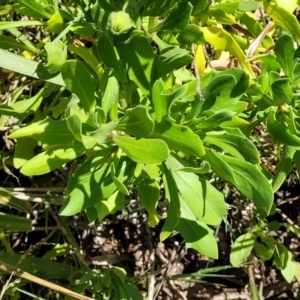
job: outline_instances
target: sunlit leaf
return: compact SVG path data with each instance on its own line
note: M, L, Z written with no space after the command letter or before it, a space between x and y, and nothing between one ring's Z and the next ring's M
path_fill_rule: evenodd
M96 202L94 205L97 211L97 215L99 222L102 222L105 217L111 214L113 214L120 210L124 209L125 205L125 195L118 191L116 191L107 199L103 199Z
M40 175L48 173L53 170L72 160L73 160L79 156L83 155L85 152L85 148L83 144L78 144L71 146L62 146L58 148L52 148L35 156L23 165L21 169L21 173L27 176Z
M134 161L138 163L151 164L158 164L166 160L169 155L169 150L167 144L163 140L157 139L141 139L137 140L131 137L123 136L119 136L115 135L113 139L116 144Z
M155 123L154 131L151 136L151 138L156 138L164 140L167 144L170 149L180 151L188 155L194 155L200 157L204 155L205 151L202 143L199 137L191 130L185 126L172 123L164 119L161 123Z
M216 225L220 223L226 212L226 209L223 195L218 191L207 181L194 174L181 171L172 171L172 174L175 180L178 189L184 201L187 205L194 216L196 220L204 222L211 225ZM185 218L188 216L181 216Z

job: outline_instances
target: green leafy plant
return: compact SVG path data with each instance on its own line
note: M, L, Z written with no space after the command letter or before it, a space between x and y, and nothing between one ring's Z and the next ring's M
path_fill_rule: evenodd
M44 175L76 159L76 168L68 180L65 199L60 210L60 216L69 216L85 211L89 222L100 221L124 208L126 198L134 187L143 208L147 211L150 226L156 226L160 220L157 210L162 184L168 204L168 214L161 231L160 239L165 241L176 228L188 246L211 258L218 259L218 248L213 226L219 225L226 216L225 195L212 184L218 177L237 189L242 197L254 203L257 224L234 242L230 258L233 265L238 267L254 251L261 260L273 259L289 283L294 278L296 267L291 254L284 246L267 235L269 225L265 218L270 214L273 204L273 193L278 190L292 169L292 160L300 171L299 157L300 141L298 104L299 64L299 48L295 48L294 42L299 43L299 26L291 12L283 7L280 1L218 1L212 6L209 1L165 1L164 6L158 1L75 1L75 7L59 2L19 1L4 7L1 13L27 15L30 20L23 22L13 20L0 23L1 67L38 79L40 84L39 92L25 100L21 98L24 87L16 93L11 102L0 106L1 124L5 124L9 115L19 119L18 129L11 130L9 138L16 141L12 164L25 176ZM272 179L260 164L260 154L249 137L253 129L260 123L265 123L274 143L280 143L277 148L283 147L283 154ZM97 291L107 288L106 297L138 299L132 286L125 284L125 274L110 268L105 274L89 271L80 279L81 293L91 277L111 278L112 285L99 279ZM203 45L208 42L215 53L229 52L240 66L225 70L208 70L204 63L205 59ZM264 26L253 17L252 12L262 5L274 20L273 27L280 26L284 32L277 41L272 54L267 50L275 45L271 34L260 35ZM34 44L16 28L33 25L39 26L48 39L43 45ZM39 59L30 60L7 50L12 48L24 51ZM261 73L257 78L250 63L256 59L262 62ZM21 204L4 190L2 194L10 206ZM245 50L253 43L259 41L255 54L247 56ZM93 43L89 49L75 41L85 38ZM243 28L244 36L226 28L227 24L231 28ZM5 220L18 231L18 219ZM41 150L37 155L34 150L38 146ZM18 35L18 41L11 37Z

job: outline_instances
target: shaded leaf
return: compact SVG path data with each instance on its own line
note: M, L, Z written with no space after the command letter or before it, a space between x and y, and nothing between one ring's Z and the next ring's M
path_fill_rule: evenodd
M292 101L293 97L294 97L293 92L289 83L289 79L287 78L281 78L283 79L274 80L276 81L272 82L271 87L273 98L275 102L275 103L279 103L284 102L288 104Z
M192 248L196 250L203 255L207 256L214 259L218 259L218 251L217 242L214 235L211 230L207 225L202 222L197 221L193 220L189 220L184 218L180 218L177 228L180 233L184 239L186 243L186 248Z
M192 10L192 5L188 2L183 1L185 2L180 2L175 4L171 9L167 17L161 22L157 25L148 30L150 33L163 30L180 31L182 30L188 25L190 17Z
M24 217L17 216L0 212L0 229L12 231L31 231L32 229L32 224L31 226L32 221L29 219L27 219Z
M146 107L142 106L136 106L135 108L127 110L125 116L120 119L117 128L117 130L126 132L127 133L133 135L137 137L148 137L153 131L154 127L154 123L150 116Z
M1 205L9 206L10 207L17 209L24 212L28 212L30 210L31 206L29 202L27 201L22 200L18 199L17 195L3 188L0 188L0 201Z
M242 235L237 238L232 246L230 254L230 263L234 266L238 266L242 264L245 259L249 256L254 246L254 239L252 231L247 233Z
M31 256L23 255L1 251L0 254L0 260L4 262L13 266L18 266L19 269L30 273L43 278L56 279L60 279L65 280L71 276L71 275L77 277L79 273L80 269L69 265L56 262L49 260L42 260L39 258Z
M70 60L62 65L61 72L62 76L67 88L76 95L79 99L84 109L88 112L92 112L96 104L94 94L95 88L92 76L83 64L83 63L78 60Z
M288 35L282 35L277 41L274 48L275 55L276 53L277 60L282 68L286 76L291 77L293 74L294 63L293 61L294 51L295 53L294 44L292 38Z
M155 79L155 69L153 69L153 65L155 60L155 55L150 44L145 36L140 31L135 30L131 32L131 36L127 34L119 35L114 37L117 50L121 60L125 67L128 73L129 77L142 91L146 95L150 94L152 84Z
M283 155L282 156L279 163L276 167L275 171L275 175L273 179L272 184L273 191L274 193L279 189L286 179L292 170L293 166L293 157L296 150L288 146L284 145Z
M163 179L164 185L166 192L166 198L169 204L168 206L168 210L167 217L163 226L160 233L160 240L162 241L169 237L172 232L176 227L179 221L180 215L180 205L179 196L175 180L174 179L171 172L164 165L164 175Z
M274 142L279 142L289 146L299 147L300 145L300 138L297 136L291 133L286 126L286 125L276 120L275 112L275 108L269 111L269 114L267 120L267 128L268 132L272 135L273 141Z
M149 225L153 227L157 225L160 219L156 209L159 200L160 192L160 188L158 184L155 180L147 180L145 179L140 182L138 182L137 189L139 198L140 198L142 205L147 211L148 213Z

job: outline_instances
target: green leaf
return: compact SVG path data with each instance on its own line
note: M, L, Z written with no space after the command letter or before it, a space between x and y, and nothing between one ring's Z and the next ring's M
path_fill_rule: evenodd
M259 3L257 1L249 0L243 0L239 1L239 3L238 10L243 11L256 11L259 7Z
M297 151L291 147L284 145L283 154L281 158L280 163L276 166L275 173L272 183L273 192L275 193L281 186L288 176L292 170L293 166L292 162L293 162L294 153Z
M74 159L84 154L86 150L83 144L79 144L71 146L61 146L58 148L52 148L35 156L23 165L20 171L23 175L29 176L40 175L48 173L53 170Z
M259 35L263 30L264 29L262 25L255 17L253 13L247 12L235 11L234 15L235 15L236 18L240 20L254 37L258 37ZM262 42L262 46L266 48L270 47L270 46L274 45L274 42L270 35L271 34L266 34ZM259 3L255 2L255 5L259 6ZM253 2L251 1L243 1L246 2Z
M200 0L202 1L196 0L190 0L189 2L192 4L193 8L192 12L192 16L194 16L198 14L204 10L208 3L208 0Z
M123 194L129 196L127 195L131 195L130 194L127 188L121 180L119 180L119 178L115 176L115 167L113 163L111 165L111 175L114 183L118 190ZM115 157L116 159L116 156ZM119 160L119 157L118 158Z
M206 42L202 32L199 26L194 24L188 24L181 33L185 38L198 45L202 45Z
M294 41L299 45L300 43L300 26L296 17L289 11L285 8L279 5L274 1L264 0L263 2L265 10L274 21L274 22L285 30L292 35Z
M41 88L39 92L35 95L32 97L25 100L21 100L11 104L12 105L0 105L0 114L10 116L15 116L19 118L19 119L23 119L29 115L35 113L39 108L43 99L45 88Z
M37 70L39 63L31 60L29 60L21 56L2 49L0 49L0 54L1 58L0 63L0 67L31 77L35 78L39 78L42 76L38 75ZM65 86L65 84L61 76L61 73L56 76L51 78L44 79L47 81L61 86Z
M151 164L147 164L145 165L144 165L142 170L141 173L142 176L147 179L155 179L159 177L160 176L160 172L161 170L160 165Z
M289 79L287 78L283 78L281 79L275 80L271 85L271 87L273 98L275 102L275 103L279 103L284 102L288 104L292 101L293 97L294 97L293 92L289 83Z
M47 67L47 71L51 73L54 73L60 70L62 65L66 62L67 58L67 49L65 45L62 41L58 40L58 41L46 43L44 47L47 53L47 60L48 64Z
M237 10L239 5L239 1L237 0L232 0L234 1L229 1L221 3L218 3L214 4L213 9L219 10L223 11L227 13L233 13Z
M0 188L0 204L3 205L8 206L21 211L25 212L29 212L29 211L31 208L30 202L22 200L18 199L17 194L16 195L13 193L3 188Z
M199 124L198 128L203 129L210 129L218 127L224 122L232 120L232 118L237 114L233 111L223 110L225 111L221 111L214 113L211 111L205 111L205 115L203 113L202 116L203 116L207 115L208 116L204 121Z
M104 218L111 214L115 214L118 210L120 210L124 209L125 205L125 195L119 191L115 191L108 199L103 199L96 202L94 205L97 211L97 215L99 222L103 222Z
M80 269L67 264L60 263L49 260L42 260L36 257L23 255L1 251L0 254L0 261L4 262L13 266L18 266L19 269L23 271L28 272L37 276L41 278L58 279L66 280L66 278L71 278L71 276L75 276L74 278L78 277Z
M62 76L67 88L76 95L79 99L84 109L88 112L93 112L95 107L96 103L94 95L95 88L92 76L83 64L83 63L78 60L69 60L62 65L61 72Z
M6 30L13 28L21 27L26 26L41 26L45 25L45 23L40 21L28 20L30 21L7 21L1 22L0 20L0 29L1 31Z
M217 173L221 178L226 180L234 184L236 181L234 173L230 165L224 161L211 150L206 148L206 153L204 157L204 159L206 159L210 165L213 171Z
M216 5L208 10L205 11L204 13L205 13L209 16L214 17L214 18L218 23L226 25L232 25L237 23L235 17L218 8L220 4L218 5ZM236 6L239 4L236 2L234 3L238 4L234 6ZM225 5L228 3L224 4ZM231 8L230 10L232 10Z
M220 223L225 215L226 211L226 208L223 195L212 186L208 181L201 178L194 174L181 171L172 171L172 174L176 183L178 189L184 201L187 205L197 221L202 221L210 225L216 225Z
M48 145L57 145L72 144L75 140L73 135L68 128L66 120L56 121L48 117L47 116L44 120L33 123L16 131L9 135L9 138L14 139L29 137Z
M96 141L94 138L90 136L86 136L82 134L82 126L81 119L78 115L74 114L72 115L71 115L66 119L68 128L73 134L77 141L81 142L84 146L86 149L90 149L94 147L96 145Z
M13 160L13 164L16 169L18 169L22 167L26 162L34 156L34 151L36 146L38 145L36 140L29 138L25 138L23 139L19 139L17 143L16 143Z
M193 61L193 56L189 54L191 53L189 51L176 47L175 47L166 51L159 56L159 60L157 62L157 74L159 78L160 78L170 73L187 65Z
M212 168L218 175L232 183L238 190L248 198L254 202L259 211L263 216L267 216L269 214L271 207L273 203L273 193L272 188L270 184L267 179L257 165L253 165L250 163L230 156L224 155L218 153L214 153L207 151L206 157L211 165ZM222 172L224 168L226 173ZM261 183L258 185L257 183Z
M176 227L179 221L180 215L180 206L179 195L177 189L176 183L173 177L171 172L164 165L164 173L163 180L166 194L166 198L169 204L168 206L168 210L167 217L163 226L160 233L160 240L162 241L169 237L172 232Z
M246 232L248 233L242 235L237 238L232 246L230 256L230 262L233 266L237 266L241 265L246 258L250 255L252 250L254 246L254 242L255 242L252 232Z
M117 80L113 75L113 73L111 69L107 69L104 73L101 78L101 84L100 84L102 91L102 108L106 114L108 113L111 108L118 97L119 93L119 85Z
M156 58L151 46L146 38L141 31L133 30L130 36L126 34L114 36L115 42L116 47L121 60L125 67L128 73L129 77L142 91L145 95L149 95L151 91L151 86L155 79L155 74L156 70L152 67Z
M92 136L98 144L98 145L102 145L106 140L113 130L115 130L118 123L114 121L104 124L101 125L100 129L97 130L92 133Z
M259 237L261 241L259 243L257 239L254 244L254 249L259 258L265 261L271 259L274 253L275 248L275 244L272 238L271 238L262 232L259 232Z
M51 17L47 22L48 27L50 32L53 33L61 33L64 29L64 20L62 16L61 15L59 10L57 10Z
M82 211L87 208L92 206L98 201L105 199L107 199L115 192L116 188L111 177L109 165L105 165L96 172L89 172L81 174L77 177L74 189L70 191L68 190L67 197L60 210L60 215L67 216L73 215ZM72 184L72 181L68 183L68 184Z
M47 13L46 7L40 3L44 3L34 0L17 0L14 2L18 3L27 8L30 10L34 11L34 12L39 14L41 17L42 18L50 18L51 16L51 14Z
M0 212L0 229L12 231L28 231L28 232L32 230L32 224L31 226L32 221L29 219L27 219L24 217L17 216Z
M298 150L297 150L294 155L293 159L297 170L298 176L299 179L300 175L300 151Z
M292 77L293 73L294 65L293 58L295 50L294 45L292 38L288 35L282 35L277 41L274 48L274 51L276 55L278 61L284 72L287 77Z
M239 190L248 198L252 200L257 207L259 211L262 215L268 215L270 211L271 207L273 203L273 193L272 188L270 184L267 179L257 165L252 165L251 163L235 158L220 154L216 154L220 158L229 164L233 172L237 184L233 183L236 187ZM257 183L261 183L258 185Z
M283 276L289 284L290 283L291 283L296 273L296 263L291 252L282 244L277 242L276 241L274 255L274 259L276 267L280 269Z
M181 151L187 155L194 155L200 157L204 155L205 151L201 140L192 130L185 126L172 123L166 120L164 120L159 123L155 123L154 131L151 136L151 138L158 138L164 140L167 144L170 149L175 150Z
M259 153L257 149L245 136L229 133L225 131L220 131L212 132L212 131L207 133L203 140L206 143L212 144L217 146L224 151L229 154L237 158L243 159L253 164L259 163Z
M241 48L229 33L225 30L214 26L208 27L202 27L201 29L207 42L214 46L215 50L222 50L229 51L238 61L242 69L252 78L254 78L254 74L250 65L250 64Z
M207 225L202 222L193 220L189 220L184 218L180 218L177 228L180 233L184 239L186 243L186 248L192 248L196 250L203 255L207 256L214 259L218 259L218 251L217 242L215 237L211 229Z
M164 30L168 30L180 32L181 31L188 25L192 10L193 7L192 7L191 3L187 2L183 1L185 2L180 2L175 4L171 9L170 12L166 18L161 22L157 25L148 30L151 33L158 31Z
M73 44L68 44L67 47L67 49L83 59L94 71L96 75L100 78L101 78L104 71L103 70L102 65L97 58L88 48L84 48L80 46Z
M97 52L100 58L106 66L113 69L116 76L119 81L124 85L127 81L126 73L122 64L121 61L118 61L115 50L110 40L105 35L101 35L98 41L97 48Z
M148 137L153 131L154 127L154 123L150 116L148 112L148 110L145 106L141 106L139 105L132 109L127 110L125 115L120 119L117 128L117 130L133 135L139 138L142 137Z
M158 164L166 160L169 155L169 150L167 144L163 140L155 139L141 139L137 140L131 137L123 136L119 136L115 135L113 139L114 141L134 162L148 164Z
M149 225L152 227L156 226L159 222L160 219L156 209L159 200L160 192L160 187L156 181L154 180L148 180L144 179L140 182L138 182L137 189L138 193L138 197L140 198L142 205L147 211L148 213Z
M209 102L210 101L217 96L225 89L231 87L232 87L236 84L236 80L234 76L227 74L226 75L222 75L215 78L209 82L208 87L207 85L205 89L203 95L205 100Z
M300 145L300 138L297 136L291 133L286 126L286 125L276 120L275 112L275 108L272 108L269 113L267 120L267 128L268 132L272 135L273 142L279 142L289 146L299 147Z
M25 50L35 53L39 53L37 52L41 51L32 44L24 44L18 41L17 42L15 38L13 38L1 34L0 37L0 44L2 49L9 49L11 48Z
M152 101L154 106L155 112L155 119L158 123L162 121L163 119L167 114L168 107L168 103L162 93L164 90L163 85L160 81L156 80L152 87Z

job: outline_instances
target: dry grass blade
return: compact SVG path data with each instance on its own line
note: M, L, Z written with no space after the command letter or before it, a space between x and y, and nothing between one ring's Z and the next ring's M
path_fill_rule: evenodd
M40 278L29 273L23 271L3 262L4 261L0 261L0 270L10 273L19 277L38 284L58 292L76 298L74 299L87 300L92 300L94 299L74 292L68 289L62 287Z

